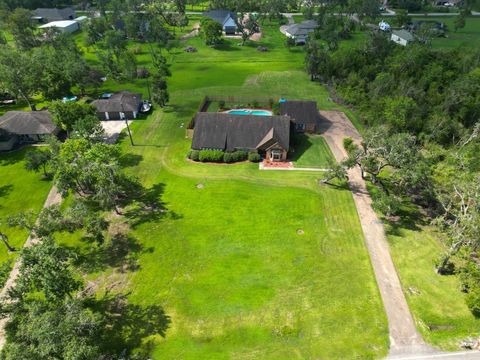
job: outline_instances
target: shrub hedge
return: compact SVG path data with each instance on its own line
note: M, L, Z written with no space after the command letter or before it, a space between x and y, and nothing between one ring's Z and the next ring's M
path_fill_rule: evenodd
M218 162L231 163L244 161L248 159L249 161L254 162L258 162L262 159L259 154L255 152L239 151L230 152L226 152L219 150L193 150L193 149L188 152L187 157L193 161L210 162Z

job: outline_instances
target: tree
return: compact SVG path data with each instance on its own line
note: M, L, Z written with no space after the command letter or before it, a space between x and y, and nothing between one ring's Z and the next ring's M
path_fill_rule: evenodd
M169 100L169 96L167 83L166 79L162 76L157 74L153 77L152 82L152 100L156 103L162 107L166 106Z
M17 47L23 50L30 49L38 45L38 42L35 36L34 31L33 23L30 21L31 17L31 11L21 8L16 8L8 17L6 22L9 30L12 34Z
M0 86L3 90L24 100L32 110L35 110L35 106L32 99L34 95L38 90L38 86L36 66L31 56L28 52L12 48L8 46L0 46Z
M335 161L331 161L328 166L329 170L324 173L324 177L322 178L321 183L326 184L330 184L331 181L335 179L343 180L347 178L347 174L346 167L344 163L338 163Z
M398 27L403 27L407 25L411 22L411 18L408 15L408 14L407 10L403 9L398 9L396 12L395 21Z
M92 114L87 114L87 115L76 120L72 127L72 138L81 138L86 139L92 142L98 142L102 141L105 137L105 131L97 116Z
M72 299L72 294L80 288L81 284L75 277L71 268L72 259L73 254L58 246L51 237L45 237L38 243L30 247L23 248L21 255L20 275L15 286L15 296L20 299L32 292L40 292L44 295L47 302L60 302L67 297Z
M467 14L464 10L466 9L462 9L458 15L456 17L454 21L454 28L455 32L459 30L464 28L466 24L466 18Z
M51 159L51 152L39 149L33 149L27 152L25 156L25 169L31 171L37 172L43 169L43 174L45 178L49 178L49 174L47 171L47 167Z
M222 42L222 26L218 23L208 18L204 18L201 22L201 30L203 34L205 41L206 45L210 45L214 46Z
M242 46L244 45L246 41L250 38L251 35L259 31L259 26L257 22L255 17L251 14L250 13L246 15L242 13L238 18L237 23L237 28L240 33L241 33L242 41Z
M119 207L126 201L141 197L142 188L136 179L121 172L119 161L120 153L117 147L102 143L92 143L85 139L69 139L62 145L58 154L54 158L53 166L55 170L54 182L64 197L71 192L81 199L88 200L104 210L113 210L120 214Z
M96 112L94 107L88 104L84 104L76 102L70 102L54 101L50 106L49 110L52 115L52 119L54 123L66 131L68 137L76 125L75 124L79 121L89 116L95 116ZM85 130L85 127L78 125L79 129ZM89 120L84 124L92 124L91 120Z

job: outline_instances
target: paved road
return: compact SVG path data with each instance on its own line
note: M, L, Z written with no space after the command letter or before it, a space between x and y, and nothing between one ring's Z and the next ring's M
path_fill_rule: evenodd
M7 294L8 290L12 288L15 284L16 279L17 279L19 274L20 262L16 261L7 281L6 282L4 287L0 292L0 298L4 298ZM50 191L44 204L43 207L44 208L60 203L62 199L60 194L55 186L53 186ZM9 318L0 319L0 349L3 348L6 341L5 336L5 325L8 319ZM37 239L31 236L29 236L23 246L27 247L31 246L37 242Z
M371 205L372 201L358 168L350 169L348 174L349 178L348 183L352 193L365 237L365 242L368 250L378 286L387 316L389 328L390 348L388 359L404 360L437 359L451 360L460 359L466 360L475 359L480 359L480 352L476 351L467 352L447 353L440 352L425 343L417 330L416 325L407 303L400 281L390 254L389 247L382 222L377 216ZM322 123L321 131L338 162L347 156L343 146L343 138L350 137L357 143L361 141L361 136L343 112L334 111L320 111L321 115L326 119Z

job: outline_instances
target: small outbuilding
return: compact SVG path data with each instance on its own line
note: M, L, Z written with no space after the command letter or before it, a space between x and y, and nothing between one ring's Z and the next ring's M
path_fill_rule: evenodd
M413 34L406 30L395 30L394 32L393 30L391 37L391 41L392 41L403 46L406 46L414 41L414 37Z
M62 33L72 33L78 30L79 30L79 24L77 21L71 20L65 20L61 21L54 21L40 26L39 28L44 30L53 28L57 30Z
M0 117L0 150L4 151L12 149L17 144L41 142L45 136L58 134L59 128L53 123L51 115L48 111L9 111Z
M102 120L123 120L127 119L129 120L137 118L142 102L142 94L137 94L126 91L122 91L110 95L106 98L99 99L92 102L92 105L96 107L98 117Z

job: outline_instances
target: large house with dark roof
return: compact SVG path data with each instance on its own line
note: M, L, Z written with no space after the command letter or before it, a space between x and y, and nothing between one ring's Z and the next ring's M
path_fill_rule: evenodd
M267 159L273 161L285 161L290 147L290 136L291 122L289 117L285 116L267 116L245 115L236 115L225 113L198 112L194 120L194 131L192 145L192 149L196 150L213 149L231 152L238 150L251 151L257 151Z
M43 23L54 22L52 21L73 20L77 17L74 8L69 7L60 9L58 8L37 8L33 13L32 19L37 20Z
M43 140L44 136L49 135L55 135L59 132L59 128L53 123L50 113L47 111L33 111L29 112L25 111L9 111L0 117L0 150L4 151L12 149L16 144L27 143L35 143Z
M226 10L219 9L215 10L212 10L204 12L203 16L207 17L215 21L221 25L224 33L228 35L234 35L237 31L237 15L233 12Z
M142 94L135 94L128 91L122 91L113 94L107 98L95 100L91 103L97 109L97 116L102 120L129 120L137 118L142 101Z
M282 115L290 117L295 127L295 131L300 132L305 132L314 133L318 131L319 127L320 116L318 110L317 105L315 101L304 101L290 100L288 101L280 102L280 115Z

